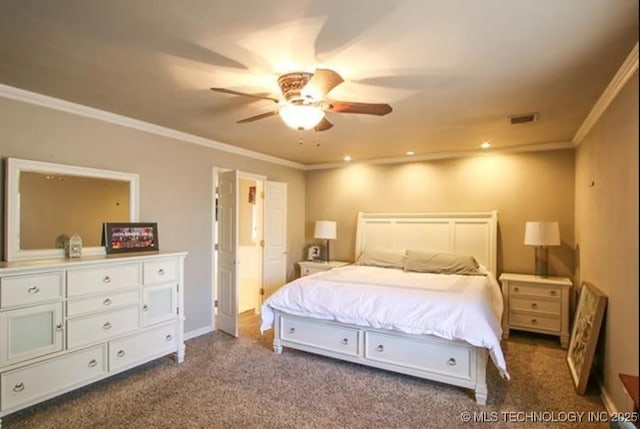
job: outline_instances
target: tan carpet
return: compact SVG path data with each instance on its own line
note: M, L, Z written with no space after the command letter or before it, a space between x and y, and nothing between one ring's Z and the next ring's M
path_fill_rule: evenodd
M516 412L554 412L546 415L563 420L567 415L560 412L584 412L605 410L596 394L581 397L575 394L565 361L565 353L555 339L530 335L514 336L503 344L512 380L502 381L491 363L488 369L489 398L487 407L477 406L467 390L286 349L279 357L271 351L272 334L259 335L256 317L243 317L240 339L216 332L188 341L186 359L180 366L168 357L3 418L3 429L28 428L396 428L563 428L608 428L607 424L586 423L586 413L579 423L553 422L544 423L518 422L527 416ZM484 411L488 420L497 420L492 423L462 423L461 416L464 411L472 413Z

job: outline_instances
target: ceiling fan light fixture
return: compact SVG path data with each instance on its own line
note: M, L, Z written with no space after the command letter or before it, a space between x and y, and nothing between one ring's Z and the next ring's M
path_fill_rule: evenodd
M317 106L311 105L300 105L288 103L279 108L279 113L285 124L291 128L299 130L308 130L313 128L318 125L325 115L325 113L323 109Z

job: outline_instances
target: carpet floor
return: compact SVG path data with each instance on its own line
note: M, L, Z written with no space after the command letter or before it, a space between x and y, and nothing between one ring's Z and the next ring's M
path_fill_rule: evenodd
M589 412L597 413L605 411L596 391L586 396L576 396L565 360L566 351L560 348L557 339L517 333L502 343L512 380L501 380L494 366L490 362L487 372L489 395L487 407L477 406L469 390L335 360L285 348L281 356L271 351L272 333L259 334L257 317L245 314L241 323L241 336L237 340L217 331L188 341L185 362L179 365L169 358L163 358L3 418L3 429L32 428L353 428L565 428L607 428L608 424L588 422ZM464 422L466 411L472 422ZM564 421L575 418L578 422Z

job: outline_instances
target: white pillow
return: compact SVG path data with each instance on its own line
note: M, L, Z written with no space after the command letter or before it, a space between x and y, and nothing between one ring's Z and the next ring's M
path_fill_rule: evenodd
M392 250L370 249L365 249L356 260L355 265L371 266L389 268L398 268L402 269L404 267L405 255L405 250Z

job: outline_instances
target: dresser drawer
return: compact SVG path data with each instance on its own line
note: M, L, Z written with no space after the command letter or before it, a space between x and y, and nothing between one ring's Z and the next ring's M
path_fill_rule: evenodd
M110 310L134 304L139 304L140 300L140 291L137 289L118 293L107 293L87 298L76 298L70 299L67 303L67 316L72 317L84 314L105 310Z
M531 284L523 282L510 282L509 285L510 291L510 295L514 297L520 296L541 297L560 299L561 295L561 286L549 285Z
M63 272L60 271L22 276L13 276L0 278L0 308L6 308L16 306L34 304L63 298Z
M102 313L91 316L67 320L67 346L71 349L79 346L96 342L111 338L134 330L139 327L139 309L137 306Z
M283 316L281 319L281 339L299 344L311 346L340 353L356 356L358 355L358 341L360 330L328 324L311 323L299 319Z
M526 298L517 298L513 297L510 301L510 309L517 311L526 311L540 313L545 313L549 315L561 315L561 302L557 300L550 300Z
M69 354L62 357L52 359L33 365L1 374L1 408L3 412L31 401L51 395L58 391L74 387L100 377L107 372L105 345L101 345Z
M560 332L561 322L560 317L551 317L514 312L510 312L509 317L509 324L515 328L520 327L537 331L539 330L552 332L556 333Z
M177 260L173 258L172 258L149 262L144 262L143 268L144 278L144 285L175 281L177 278Z
M67 293L68 297L109 291L122 288L139 286L142 282L142 268L140 263L133 263L131 264L122 264L89 269L75 270L69 270L67 274Z
M444 343L423 342L405 337L390 336L382 333L366 332L365 343L365 358L369 360L403 366L414 369L467 379L471 379L470 368L471 348L466 346L453 343ZM426 360L424 356L430 356Z
M151 357L158 356L177 350L177 341L176 336L177 328L175 323L172 323L148 330L141 333L109 342L109 370L112 371L127 367Z

